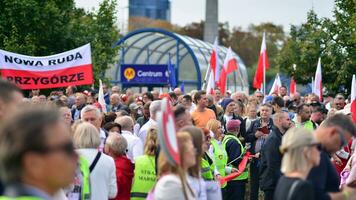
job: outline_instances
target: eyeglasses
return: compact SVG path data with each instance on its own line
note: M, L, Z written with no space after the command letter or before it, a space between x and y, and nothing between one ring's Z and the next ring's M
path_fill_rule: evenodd
M347 145L347 141L344 135L344 132L342 130L338 128L338 131L341 143L340 145L340 149Z
M70 141L56 146L48 147L50 146L34 149L32 151L42 154L48 154L58 152L63 152L68 155L74 155L75 153L75 149L73 144L72 141Z
M316 147L318 151L321 151L322 150L322 146L321 143L314 143L307 146L312 147Z

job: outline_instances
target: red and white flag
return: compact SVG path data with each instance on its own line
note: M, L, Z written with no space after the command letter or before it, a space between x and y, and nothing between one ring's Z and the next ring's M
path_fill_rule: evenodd
M225 94L227 77L228 75L238 69L238 66L236 60L233 56L232 51L230 46L226 54L226 56L224 62L223 68L221 71L220 75L219 84L221 92L223 95Z
M103 86L102 82L99 78L99 89L98 98L98 102L101 106L102 110L103 113L107 113L106 104L104 97Z
M213 50L210 59L210 66L211 72L213 72L214 81L217 82L219 82L220 71L218 51L218 39L216 38L213 46Z
M356 82L355 73L352 78L351 93L351 100L350 98L351 108L352 118L355 124L356 124Z
M272 95L274 93L278 95L279 91L279 89L282 85L278 72L277 74L272 87L269 93L269 95Z
M266 43L265 34L264 32L263 36L259 58L258 64L255 75L253 83L253 87L256 89L262 89L262 85L263 83L265 70L267 70L269 66L268 62L268 58L266 48Z
M313 89L313 93L314 93L319 96L319 99L321 103L323 97L322 94L322 75L321 62L321 58L319 58L317 66L317 69L315 75Z
M289 92L290 90L290 95L294 95L296 92L296 83L293 76L292 75L290 82L290 88Z
M215 83L214 79L214 75L211 70L209 77L208 78L206 92L206 94L212 94L214 93Z
M0 68L1 76L8 80L13 82L22 89L34 89L53 88L77 85L91 85L93 82L93 78L90 43L72 50L51 56L36 57L18 54L2 50L0 50Z

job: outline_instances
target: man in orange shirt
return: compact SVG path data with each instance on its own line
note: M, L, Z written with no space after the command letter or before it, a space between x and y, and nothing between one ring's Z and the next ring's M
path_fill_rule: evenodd
M200 128L202 128L206 127L207 122L211 119L217 119L213 110L207 108L208 104L208 100L207 99L206 94L204 91L200 91L196 93L194 97L194 101L197 106L196 110L191 113L192 118L194 125Z

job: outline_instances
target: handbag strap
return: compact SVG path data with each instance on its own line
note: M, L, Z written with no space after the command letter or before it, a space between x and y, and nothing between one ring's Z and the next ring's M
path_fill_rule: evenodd
M295 190L297 187L297 185L302 181L298 180L294 182L293 183L291 187L291 188L288 193L287 200L291 200L292 197L295 192Z
M89 168L90 174L92 172L96 165L98 161L101 156L101 152L99 151L93 161Z

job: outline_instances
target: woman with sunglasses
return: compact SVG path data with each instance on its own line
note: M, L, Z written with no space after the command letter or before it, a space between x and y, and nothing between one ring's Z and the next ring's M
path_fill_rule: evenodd
M311 200L315 199L314 194L314 190L312 184L306 181L307 176L312 168L319 165L320 159L320 144L316 142L316 140L313 135L309 130L302 128L292 128L283 136L281 145L280 150L283 154L282 164L281 171L284 175L279 179L274 195L274 200Z

